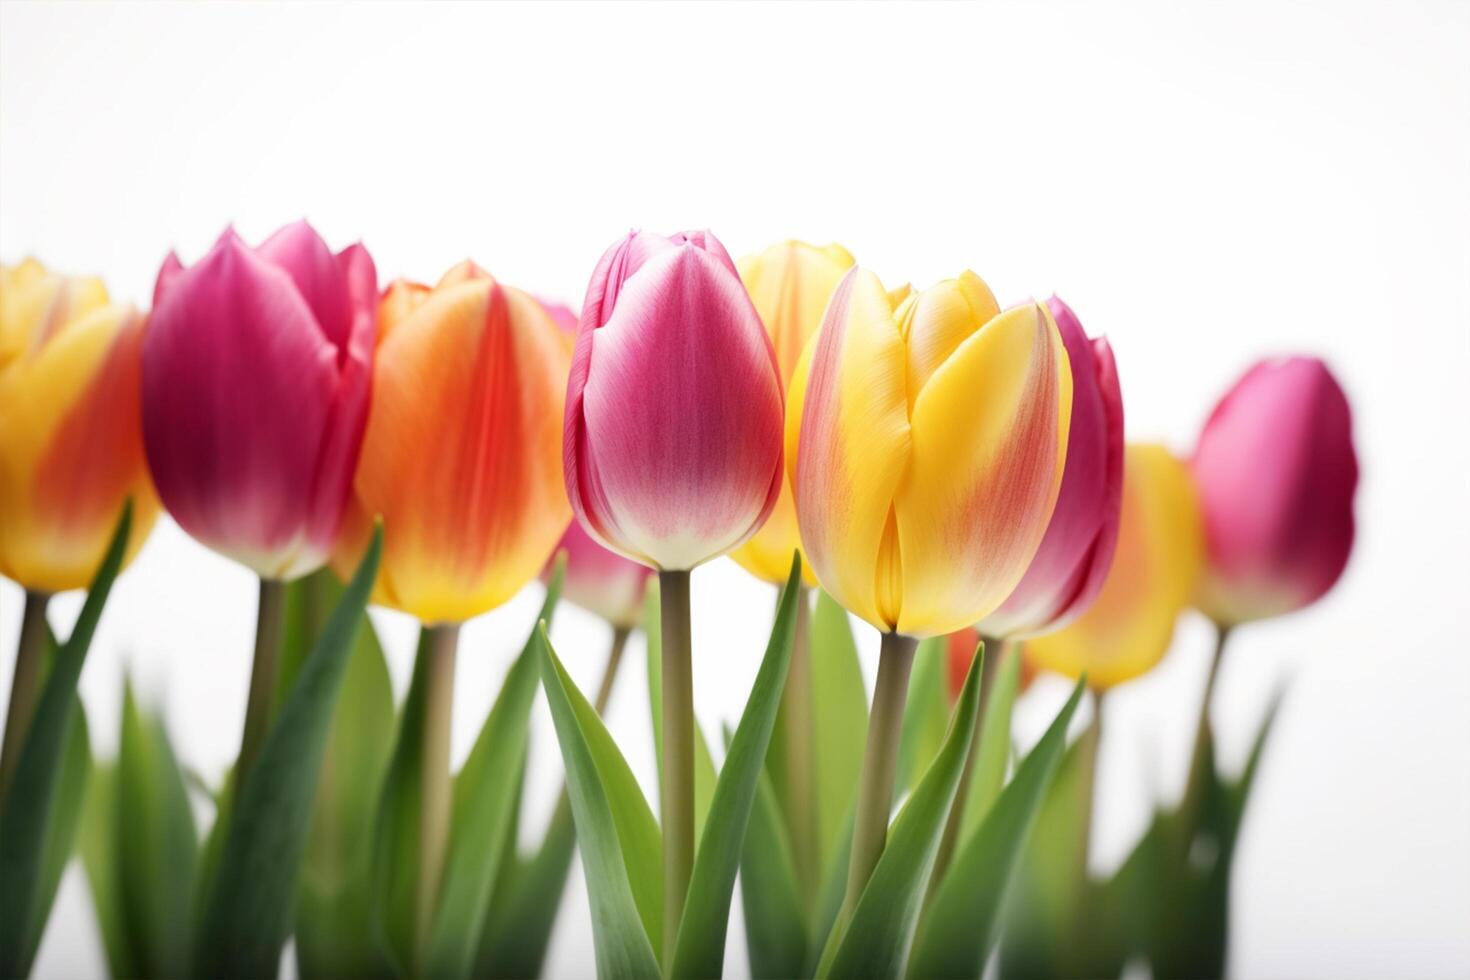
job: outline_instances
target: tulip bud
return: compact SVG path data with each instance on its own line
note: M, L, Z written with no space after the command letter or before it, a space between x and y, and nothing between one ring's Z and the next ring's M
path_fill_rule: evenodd
M408 612L428 624L461 622L505 602L540 572L570 519L561 474L561 418L569 358L568 345L543 307L530 294L505 286L467 261L446 274L435 288L399 281L387 288L379 308L380 335L373 376L373 400L354 483L352 516L333 564L340 572L356 566L372 514L382 516L384 542L374 601Z
M1075 314L1055 295L1047 303L1065 344L1073 382L1073 399L1065 467L1056 505L1042 543L1016 590L979 626L982 633L994 637L1020 637L1055 630L1076 619L1092 602L1100 590L1113 557L1121 505L1123 458L1123 411L1121 393L1112 351L1105 339L1089 340Z
M50 593L86 586L100 565L127 497L133 500L133 520L125 557L130 560L145 540L160 509L145 463L139 409L143 317L131 306L111 303L100 280L54 275L32 259L13 267L0 267L0 573L32 591Z
M857 267L842 281L792 386L787 441L803 544L821 586L846 607L881 630L923 637L951 632L984 619L1014 590L1039 547L1056 501L1066 455L1073 386L1061 337L1047 309L1031 303L1001 313L986 285L972 272L905 297L895 311L877 275Z
M1323 362L1315 358L1295 357L1256 364L1217 405L1204 426L1191 466L1199 490L1208 550L1207 568L1198 599L1200 609L1224 626L1291 612L1318 599L1335 583L1346 565L1354 538L1353 502L1358 476L1349 405L1346 396Z
M186 270L171 254L158 276L153 313L143 350L143 425L149 465L165 506L183 529L208 546L254 569L262 578L289 579L311 572L326 562L340 525L366 418L375 327L376 270L365 248L355 244L335 256L305 221L285 227L255 249L227 230L204 260Z
M854 260L846 250L834 244L821 248L797 241L789 241L773 246L757 256L744 257L738 264L741 277L772 341L784 387L790 385L803 349L820 327L827 302ZM749 572L771 583L784 584L789 573L793 553L800 549L800 537L789 479L783 474L778 500L767 521L752 538L731 553L731 557ZM815 585L815 577L804 560L803 573L808 585Z
M576 521L572 521L556 550L568 555L563 585L563 598L605 619L615 627L629 629L636 627L642 618L645 590L653 569L629 560L598 544ZM555 559L555 555L542 572L542 581L548 581Z
M1162 446L1133 444L1126 448L1120 523L1114 559L1095 602L1074 622L1064 629L1025 642L1026 659L1036 667L1073 676L1086 672L1090 686L1103 690L1147 672L1161 660L1171 644L1177 618L1189 604L1202 572L1204 548L1197 498L1187 467Z
M670 237L634 232L610 247L595 269L583 307L567 392L564 444L566 491L579 521L598 542L642 563L663 570L686 570L737 547L759 528L775 505L782 481L782 387L773 347L727 253L711 233L689 232Z

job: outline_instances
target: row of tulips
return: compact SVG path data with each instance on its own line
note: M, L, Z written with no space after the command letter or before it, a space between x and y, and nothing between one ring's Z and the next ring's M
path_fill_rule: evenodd
M335 253L303 222L251 247L229 230L199 263L164 262L149 315L111 301L99 281L58 276L32 261L4 270L0 306L0 572L27 589L0 769L0 975L27 973L78 823L113 973L272 976L292 934L302 975L519 976L539 970L575 842L583 857L600 976L718 975L737 871L756 976L978 975L998 943L1003 974L1106 974L1143 955L1160 975L1222 972L1230 856L1250 781L1215 773L1209 699L1229 627L1306 606L1335 583L1351 551L1356 470L1346 397L1318 359L1262 361L1219 403L1187 461L1157 445L1125 444L1122 388L1112 351L1058 298L1003 307L974 272L919 290L886 284L840 247L784 242L736 264L710 232L626 235L596 265L579 316L463 262L432 287L399 279L384 287L361 244ZM127 699L119 762L90 767L76 678L112 579L142 545L162 507L193 537L259 574L258 629L239 760L214 796L215 826L198 845L181 769L161 725ZM1194 605L1220 630L1184 799L1165 809L1115 879L1089 877L1086 846L1101 705L1109 688L1148 671L1170 647L1177 618ZM780 589L772 638L720 768L694 717L690 571L724 554ZM448 748L459 628L541 576L548 600L463 769L452 775ZM658 820L600 719L630 632L645 627L659 769ZM516 851L532 695L545 690L566 767L566 789L535 853ZM586 701L551 648L545 632L560 592L609 621L613 641L596 698ZM382 720L395 710L364 606L368 600L412 614L424 624L414 676L390 742ZM1037 668L1082 678L1040 743L1014 759L1010 706ZM50 594L90 585L85 612L65 643L52 638L44 615ZM882 634L871 704L858 671L847 611ZM1093 689L1092 725L1065 744L1084 686ZM172 878L130 854L160 848Z

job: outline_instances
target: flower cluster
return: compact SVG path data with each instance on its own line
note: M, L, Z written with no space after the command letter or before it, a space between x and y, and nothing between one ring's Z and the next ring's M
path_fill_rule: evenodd
M709 231L626 234L595 265L579 315L463 261L432 286L400 279L383 286L362 244L335 252L303 221L253 247L228 230L198 263L163 262L149 314L110 300L100 281L57 275L31 260L3 269L0 290L0 572L26 589L27 608L0 766L0 864L17 854L0 920L0 974L25 973L50 899L37 834L64 816L62 738L90 628L85 620L45 668L47 598L89 584L96 609L163 509L193 538L260 576L259 632L239 758L220 806L218 852L196 882L201 918L171 959L149 946L114 971L270 974L294 931L302 975L374 972L456 977L538 971L559 889L517 893L536 867L566 870L574 839L583 851L601 975L718 973L736 868L742 868L752 965L763 975L978 974L999 933L998 900L974 894L1024 860L1026 833L1056 776L1075 695L1044 740L1011 771L1008 700L1037 669L1083 678L1096 696L1151 669L1169 650L1180 614L1195 607L1227 630L1317 601L1341 576L1352 548L1356 466L1347 398L1321 359L1294 356L1258 362L1217 405L1189 455L1124 439L1124 384L1112 349L1059 297L1005 304L970 270L925 288L892 287L843 248L786 241L736 263ZM540 631L510 673L473 756L451 782L448 739L459 624L503 604L539 576L549 619L559 594L608 621L614 642L596 704L585 702ZM770 648L718 774L694 715L690 572L724 554L782 590ZM376 817L333 813L323 768L367 751L333 726L372 699L342 677L367 654L354 639L367 600L410 613L425 627L412 687L392 744L361 764ZM647 625L660 764L658 822L600 722L625 640ZM567 767L567 792L536 859L517 858L514 840L532 694L545 689ZM1020 930L1006 942L1001 972L1113 972L1111 959L1047 960L1078 935ZM1207 713L1184 801L1160 841L1215 834ZM877 681L868 706L843 609L883 634ZM1166 845L1150 896L1157 906L1191 893L1188 851ZM326 890L300 864L351 847L352 873ZM1120 952L1179 967L1140 927ZM355 932L321 910L371 908L375 926ZM856 708L841 711L841 676L858 679ZM984 905L994 919L965 926L960 910ZM776 920L785 901L799 934L784 937ZM926 710L930 679L950 695Z

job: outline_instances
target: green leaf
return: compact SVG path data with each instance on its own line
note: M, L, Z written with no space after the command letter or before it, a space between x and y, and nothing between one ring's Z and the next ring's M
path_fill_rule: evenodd
M976 833L960 847L919 928L908 967L909 977L979 977L994 943L1006 894L1041 801L1058 767L1066 742L1067 729L1085 687L1079 680L1071 696L1034 749L1019 766L1015 778L1005 788Z
M817 782L818 821L822 846L821 865L825 881L837 860L845 875L846 857L836 853L856 798L868 723L868 701L848 613L823 591L818 590L811 628L812 687L814 694L814 753Z
M813 924L804 967L799 976L808 977L815 975L820 957L830 940L839 915L845 894L855 821L855 800L848 813L818 896L812 919Z
M795 555L764 658L718 779L707 820L700 836L671 971L673 977L707 977L721 974L731 899L745 838L747 825L778 710L790 660L796 614L795 606L800 578L800 557Z
M1012 749L1011 728L1013 704L1019 688L1021 658L1019 644L1011 643L1006 648L991 680L980 722L981 730L969 791L963 805L960 841L968 841L984 819L1004 784Z
M761 774L745 840L740 867L740 880L751 975L757 980L780 980L801 975L805 965L807 942L805 919L787 827L781 814L769 771Z
M412 676L400 715L392 754L382 785L374 824L372 874L372 931L384 955L399 975L406 975L415 958L415 892L418 876L419 806L423 750L428 630L421 630Z
M488 914L486 927L477 959L476 975L494 978L522 978L539 976L576 847L576 837L570 801L564 794L557 807L539 848L528 861L514 854L514 838L510 837L507 858L515 863L504 867Z
M658 584L655 577L650 579L645 598L646 661L649 699L656 764L662 772L662 715L661 630ZM694 812L696 841L702 832L713 798L716 781L716 768L708 745L696 719L695 768L695 803Z
M1091 818L1091 783L1095 763L1096 727L1089 727L1064 753L1057 772L1039 808L1021 858L1006 911L1001 956L1002 976L1058 977L1097 974L1088 932L1092 884L1086 869L1086 822Z
M912 789L939 751L945 736L950 708L946 692L948 663L947 643L944 637L922 640L916 652L903 715L896 778L895 794L899 799Z
M506 835L513 828L513 808L519 799L519 782L527 749L530 709L540 679L539 660L534 631L508 674L471 753L455 781L451 836L440 894L424 962L424 974L437 979L467 977L471 971L499 863L506 850ZM557 582L549 592L538 623L549 623L560 587Z
M365 616L356 633L330 730L315 795L302 868L295 928L295 949L299 972L306 977L359 977L383 971L382 954L371 929L362 928L371 916L372 898L371 858L374 807L391 749L393 729L384 722L394 715L393 695L385 657L371 622ZM344 588L330 570L324 569L287 586L281 692L278 698L278 711L324 625L326 614L340 599Z
M365 556L270 729L253 768L243 781L200 926L195 973L219 977L275 977L282 947L289 932L317 780L337 699L381 555L382 531L379 526Z
M160 716L139 710L129 685L125 685L115 793L115 823L112 832L121 915L132 962L142 976L183 977L189 970L189 930L180 925L191 921L194 876L199 845L185 781Z
M115 764L98 764L93 766L89 778L80 831L79 845L104 946L109 975L117 980L145 975L134 961L123 912L118 851L116 796L117 771Z
M126 505L71 635L56 653L0 813L0 977L27 975L49 910L47 859L60 844L48 845L48 838L67 817L59 811L67 795L66 755L68 742L73 736L77 706L77 681L112 584L120 570L132 520L131 500Z
M854 977L895 977L901 972L902 960L971 741L976 720L983 656L976 656L972 664L941 749L889 829L887 842L849 922L837 924L820 963L817 976Z
M661 970L654 950L661 938L661 843L658 827L636 781L593 708L578 691L554 653L543 629L537 632L541 641L542 677L567 772L567 783L591 906L598 975L603 980L658 977Z

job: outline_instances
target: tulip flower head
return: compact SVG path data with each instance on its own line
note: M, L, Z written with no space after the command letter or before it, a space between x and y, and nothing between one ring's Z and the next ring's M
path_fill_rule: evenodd
M805 346L820 327L829 298L855 260L841 245L818 247L794 240L775 245L758 255L742 258L737 265L744 283L772 341L783 383L788 389ZM800 548L800 538L790 480L783 475L779 498L766 523L730 556L750 573L773 584L784 584L789 573L792 554ZM809 586L816 583L809 565L803 562L803 574Z
M561 420L570 348L546 310L529 294L502 284L468 261L449 271L434 288L398 280L387 289L379 306L379 343L374 369L372 406L354 484L352 517L333 565L341 572L356 566L372 514L382 516L385 542L373 600L409 612L427 624L458 623L503 603L538 575L570 520L561 474Z
M1206 422L1191 464L1199 491L1208 548L1208 562L1198 601L1201 610L1224 626L1291 612L1317 600L1334 585L1346 565L1354 541L1354 497L1358 476L1349 404L1341 387L1321 360L1307 356L1260 362L1249 370L1216 407Z
M149 465L165 507L185 531L208 546L250 567L265 579L290 579L313 571L327 560L340 526L366 420L376 317L376 271L367 250L356 244L334 255L310 226L303 222L285 227L254 249L228 229L205 258L187 269L171 254L159 274L143 355L143 425Z
M643 615L643 603L648 581L653 574L652 569L606 549L591 537L578 522L572 520L556 550L568 556L563 582L563 597L573 603L601 617L615 627L629 629L638 625ZM555 554L542 573L543 582L548 580L556 559Z
M1105 339L1089 340L1074 312L1055 295L1047 303L1065 344L1073 382L1073 399L1065 467L1057 501L1046 534L1023 579L1003 604L980 624L981 632L993 637L1022 637L1057 629L1076 619L1091 603L1101 589L1113 556L1121 506L1124 446L1122 398L1112 351Z
M566 492L579 521L603 545L661 571L687 570L737 547L758 530L775 505L782 482L782 385L773 346L727 252L708 232L687 232L669 238L639 231L619 240L605 253L594 272L583 307L567 391L564 444Z
M1204 545L1197 498L1187 467L1162 446L1138 444L1126 448L1121 517L1115 555L1101 590L1087 611L1067 628L1025 642L1024 653L1031 665L1076 677L1086 670L1092 688L1106 689L1147 672L1161 660L1171 644L1178 615L1188 606L1203 570Z
M1040 545L1056 501L1066 457L1073 386L1062 339L1048 309L1031 303L1001 313L986 284L971 272L904 297L896 309L875 273L855 267L840 284L792 385L786 442L803 544L820 583L840 603L881 630L922 637L952 632L984 619L1015 589Z
M100 280L59 276L32 259L0 269L0 573L33 591L49 593L87 586L102 560L126 499L132 497L135 511L125 557L130 560L147 536L160 508L145 464L139 406L144 317L130 305L113 304Z

